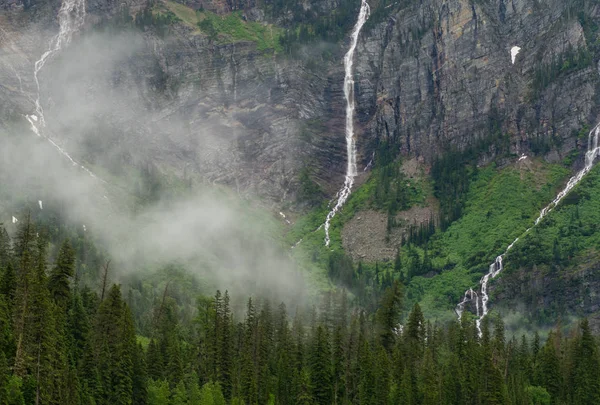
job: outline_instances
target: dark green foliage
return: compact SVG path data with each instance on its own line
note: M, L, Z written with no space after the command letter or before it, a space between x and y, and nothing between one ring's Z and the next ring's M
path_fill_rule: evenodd
M50 293L56 304L65 309L70 300L70 279L74 276L75 268L75 253L68 240L65 240L61 247L54 267L50 275L48 282L48 286Z
M600 361L597 343L591 333L587 319L584 319L580 324L581 334L573 343L573 359L574 363L570 378L573 384L569 387L572 391L573 404L591 404L600 402Z
M395 281L393 285L385 290L379 310L377 312L377 318L381 342L382 346L389 351L391 351L395 342L395 339L400 319L400 315L402 304L402 288L399 282Z
M301 3L293 0L279 0L274 2L265 3L265 7L267 15L274 19L287 14L291 14L292 20L289 27L279 40L282 47L285 53L293 55L300 47L297 45L322 41L335 43L343 39L355 23L358 13L358 8L361 3L357 0L342 0L338 2L338 6L331 13L325 14L317 14L316 10L305 10Z
M310 170L307 166L300 171L299 178L299 185L298 198L299 202L305 203L312 207L317 204L323 199L323 192L319 185L312 179Z
M503 134L501 130L502 120L493 110L488 117L488 136L479 140L464 150L453 149L434 160L431 171L431 175L434 182L434 194L440 201L439 225L442 230L446 230L451 223L462 216L470 184L477 175L478 171L478 159L483 155L488 154L497 157L509 153L510 139L509 134Z
M310 356L310 369L312 392L312 396L317 404L325 405L331 403L332 393L332 384L331 355L329 337L326 329L321 324L315 329Z
M507 337L501 318L485 317L480 338L473 321L464 313L462 319L443 326L427 322L418 304L404 318L402 312L403 285L389 278L387 268L379 265L351 273L360 281L369 272L383 292L371 311L354 305L345 291L329 291L311 311L298 310L292 321L283 303L275 310L267 300L248 299L245 315L240 314L227 292L197 299L196 319L184 318L174 287L165 289L155 303L150 339L139 338L147 347L137 342L132 315L117 285L110 287L101 303L91 290L73 288L69 280L75 262L65 243L51 266L46 265L46 241L41 230L25 219L19 229L14 250L8 258L17 270L14 280L13 306L7 304L8 295L0 291L0 404L167 404L351 404L592 404L600 402L600 351L587 320L582 321L577 332L565 338L557 331L551 332L543 345L536 336L532 341ZM415 256L407 261L397 260L393 271L430 268L428 254ZM331 268L338 268L345 259L341 258Z
M330 279L337 283L348 287L352 286L355 278L354 267L351 257L348 256L341 252L334 252L329 257L328 268L327 268Z
M181 20L172 12L168 11L152 13L152 2L148 2L146 7L140 12L136 14L134 22L133 20L127 22L132 23L141 30L152 30L162 37L168 32L168 27L172 24Z

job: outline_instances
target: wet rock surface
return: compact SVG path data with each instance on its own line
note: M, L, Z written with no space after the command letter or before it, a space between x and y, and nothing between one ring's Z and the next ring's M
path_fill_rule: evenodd
M63 117L62 111L89 108L96 121L112 123L115 143L126 149L127 160L138 166L152 164L163 173L200 182L225 184L243 195L255 194L274 206L295 201L299 171L309 166L313 178L331 197L342 183L345 170L343 67L341 60L347 43L329 44L330 57L324 60L318 47L306 47L305 57L293 58L258 49L255 42L223 44L211 41L192 27L176 23L163 38L149 31L136 33L137 45L102 70L76 71L67 78L83 96L74 101L52 78L64 71L64 64L93 34L95 24L118 14L122 5L106 0L89 1L85 28L65 54L50 61L41 75L42 99L48 113ZM598 116L596 65L563 74L536 94L531 91L537 67L568 51L588 49L584 31L577 18L567 18L567 3L560 0L539 1L527 0L473 2L465 0L427 0L393 5L381 19L365 27L359 39L355 61L359 171L368 164L379 140L393 140L399 153L421 157L427 163L453 146L463 149L499 130L508 136L511 153L530 153L535 139L548 140L549 150L533 151L553 161L561 159L575 147L585 148L573 133ZM23 3L17 0L1 0L0 7L7 11L0 17L3 57L0 63L1 120L15 119L31 111L32 66L58 28L56 18L59 1ZM73 127L72 120L48 121L50 130L60 142L88 160L105 161L101 156L87 156L78 137L95 136L102 129L88 124L74 135L65 129ZM189 5L224 12L238 9L250 13L260 9L251 1L200 1ZM312 0L303 6L321 14L336 8L337 2ZM114 96L100 112L93 108L109 89ZM133 15L145 6L145 1L131 0L125 3ZM522 48L513 65L510 51L514 45ZM591 17L598 18L597 7Z

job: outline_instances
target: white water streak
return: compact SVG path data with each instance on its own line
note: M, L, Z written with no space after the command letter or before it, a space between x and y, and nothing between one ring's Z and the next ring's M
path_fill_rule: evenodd
M361 6L357 22L352 31L351 38L351 45L344 58L345 73L344 84L344 93L346 101L346 111L345 134L347 150L347 167L344 185L338 194L338 199L336 204L326 217L325 225L325 245L329 247L330 241L329 230L331 221L336 214L346 201L351 193L352 188L357 171L356 143L354 136L354 111L355 107L354 88L353 67L354 55L358 40L358 37L363 26L370 14L370 8L366 0L362 0Z
M503 265L502 261L507 252L525 235L534 227L540 223L560 202L582 179L592 168L596 157L600 156L600 147L598 146L600 134L600 123L589 133L588 140L588 149L585 156L585 164L583 169L570 178L565 187L560 191L552 202L542 209L533 226L529 228L509 245L504 253L496 258L494 262L490 265L488 273L480 279L481 298L471 289L466 292L462 301L457 305L456 310L459 319L464 311L466 304L474 299L476 300L477 314L478 318L476 324L480 336L482 335L481 326L482 321L488 313L488 307L489 297L487 292L489 281L497 276L503 269ZM479 313L479 299L481 299L482 306L481 316Z
M61 5L58 15L59 23L59 33L50 41L49 48L34 65L34 78L37 88L37 97L35 101L37 114L40 119L42 127L45 127L45 123L43 109L40 102L40 87L38 77L38 73L44 66L47 60L55 53L63 48L63 46L68 46L71 41L73 33L77 31L83 25L85 17L85 0L64 0Z
M37 136L45 138L48 142L75 166L78 166L89 174L93 179L99 179L92 172L74 159L48 135L44 134L44 129L46 126L44 111L40 99L40 85L38 75L50 57L62 49L70 44L74 33L78 31L83 25L85 18L85 0L63 0L58 14L59 24L59 31L57 35L52 38L49 44L49 48L34 65L34 80L36 84L37 93L34 101L35 105L36 114L26 115L25 117L31 125L31 129Z

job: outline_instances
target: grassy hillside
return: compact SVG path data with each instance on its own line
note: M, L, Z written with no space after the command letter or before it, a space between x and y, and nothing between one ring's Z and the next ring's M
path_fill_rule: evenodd
M600 281L597 269L600 257L600 169L597 165L561 202L541 223L523 238L507 255L505 269L501 280L495 286L491 299L497 299L503 310L518 310L520 315L511 321L515 328L529 328L533 325L552 325L560 318L566 323L574 316L589 316L597 320L598 316L596 292Z
M323 205L299 220L285 237L289 246L303 240L292 252L299 262L310 263L313 268L322 273L329 273L366 300L363 304L368 305L385 285L386 278L402 280L405 284L406 308L410 307L416 302L420 302L424 312L430 319L451 319L456 304L466 289L476 286L480 278L488 269L489 263L526 229L532 225L541 208L551 200L570 172L563 166L529 159L503 168L498 168L493 164L477 169L470 174L461 217L452 223L443 232L439 227L427 242L418 244L407 243L399 248L399 257L395 260L376 263L354 263L343 253L341 231L345 223L363 209L378 209L389 213L389 199L381 205L377 197L383 178L379 169L375 170L368 181L354 191L347 203L332 222L330 249L324 247L324 230L320 228L330 207ZM408 202L404 205L404 209L423 203L424 199L432 192L427 180L397 183L410 190ZM340 266L351 275L340 275L336 267L338 263L348 263ZM324 289L328 284L321 284Z
M551 200L569 171L561 166L534 162L530 168L508 167L499 170L493 164L478 171L471 182L462 217L449 226L445 232L438 231L431 239L428 248L432 263L433 272L437 273L433 277L419 276L412 278L407 287L409 299L422 302L423 309L433 317L447 317L467 288L476 286L480 278L488 269L489 265L497 255L501 254L512 241L533 224L541 208ZM424 249L417 246L416 250L424 253ZM404 246L403 251L409 250Z
M209 11L203 10L195 10L182 4L172 1L167 0L159 4L155 7L154 14L174 15L177 19L193 29L196 34L202 34L219 43L253 42L257 44L258 50L263 51L270 50L281 51L281 47L279 38L282 33L282 29L271 24L263 24L256 22L246 21L241 12L235 12L224 15L218 15Z

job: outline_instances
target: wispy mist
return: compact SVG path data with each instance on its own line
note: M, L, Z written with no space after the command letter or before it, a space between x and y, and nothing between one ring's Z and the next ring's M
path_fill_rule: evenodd
M95 178L65 158L47 140L34 136L23 115L34 113L25 107L0 134L0 222L10 223L10 219L20 202L44 200L44 210L57 205L73 225L82 228L108 249L116 274L153 269L172 263L181 264L215 286L247 294L264 291L281 296L298 297L304 295L304 284L289 256L273 234L277 224L250 207L250 200L240 201L230 192L214 189L199 179L182 180L184 173L166 173L159 159L169 159L169 153L181 153L183 143L192 142L197 149L206 151L206 160L210 160L210 149L217 150L232 134L220 132L214 117L197 117L193 133L178 111L173 110L170 119L155 116L154 97L162 97L161 104L169 106L169 83L160 83L163 67L148 50L148 45L139 33L93 33L80 38L50 61L40 74L41 98L47 124L45 134L51 137L77 161L93 172ZM140 168L151 167L162 185L158 193L147 199L139 192L143 185ZM21 66L18 71L24 82L24 95L32 98L31 74ZM156 160L153 153L158 147L166 147ZM144 63L144 57L151 59L153 63Z

